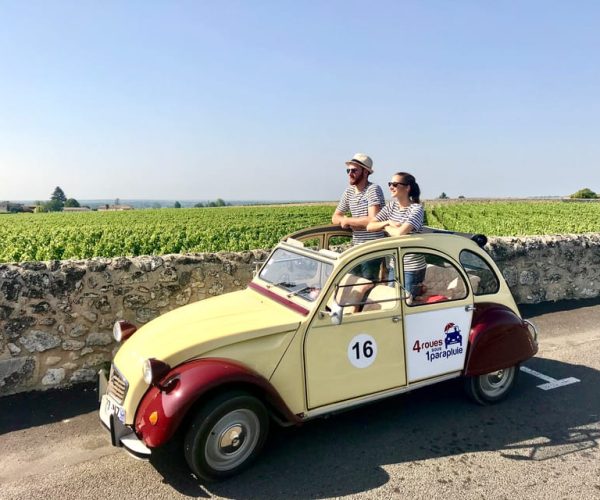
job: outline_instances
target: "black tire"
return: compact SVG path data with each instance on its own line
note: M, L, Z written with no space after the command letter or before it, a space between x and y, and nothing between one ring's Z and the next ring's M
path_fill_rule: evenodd
M184 455L189 466L198 477L207 481L221 480L239 473L254 460L264 445L268 433L269 417L266 408L259 399L241 391L230 391L219 395L207 402L200 410L193 420L184 438Z
M519 364L511 367L479 376L469 377L465 380L465 389L470 398L482 405L486 405L496 403L506 398L514 387L517 381L519 370Z

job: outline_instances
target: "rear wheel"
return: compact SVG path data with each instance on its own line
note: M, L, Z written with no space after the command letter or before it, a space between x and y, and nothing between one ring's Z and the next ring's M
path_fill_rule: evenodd
M511 367L499 370L486 374L467 378L465 382L465 388L468 395L475 401L482 405L493 404L505 398L515 386L520 366L516 365Z
M223 393L209 401L196 415L185 437L184 444L184 454L189 466L198 477L209 481L223 479L236 474L249 465L258 454L264 444L268 432L269 420L268 414L263 404L255 397L240 391Z

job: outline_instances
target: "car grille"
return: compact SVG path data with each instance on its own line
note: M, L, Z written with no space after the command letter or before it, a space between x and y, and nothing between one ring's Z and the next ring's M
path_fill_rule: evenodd
M118 404L123 404L128 388L128 382L112 364L109 380L107 393L116 400Z

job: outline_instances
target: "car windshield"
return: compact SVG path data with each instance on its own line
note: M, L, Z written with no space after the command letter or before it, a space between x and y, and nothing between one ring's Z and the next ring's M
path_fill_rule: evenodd
M279 248L275 250L260 272L259 277L263 280L291 293L288 297L297 296L311 302L317 299L321 292L327 279L331 273L334 266L330 263L326 263L311 257L295 253L288 250Z

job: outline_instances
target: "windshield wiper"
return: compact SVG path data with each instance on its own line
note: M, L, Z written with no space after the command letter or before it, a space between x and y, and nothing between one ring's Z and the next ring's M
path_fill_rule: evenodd
M315 288L310 286L306 286L298 290L294 291L287 295L288 298L298 295L308 290L312 290Z
M281 281L281 282L271 284L274 286L281 286L287 288L292 288L298 285L295 283L285 281Z

